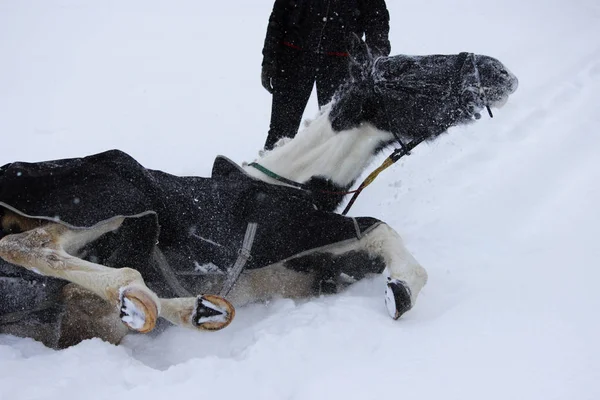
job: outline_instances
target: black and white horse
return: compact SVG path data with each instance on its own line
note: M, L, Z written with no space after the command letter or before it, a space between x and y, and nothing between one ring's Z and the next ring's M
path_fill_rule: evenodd
M222 329L233 319L234 307L279 296L297 298L335 292L372 273L388 274L385 301L389 313L395 320L414 306L428 274L405 247L399 234L384 222L368 217L347 217L335 212L347 192L379 151L390 146L432 140L450 127L478 119L483 108L501 106L516 89L518 80L495 58L471 54L372 58L367 48L355 50L350 79L329 104L296 138L281 143L255 163L240 167L223 157L217 157L211 178L181 177L145 168L123 152L111 151L82 158L35 163L14 162L0 168L0 281L0 333L33 337L52 347L65 347L96 336L117 344L128 331L148 332L153 329L159 316L179 325L208 330Z

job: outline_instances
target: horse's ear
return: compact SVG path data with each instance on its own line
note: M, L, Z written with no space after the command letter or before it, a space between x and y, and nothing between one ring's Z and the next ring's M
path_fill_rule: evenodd
M350 55L350 75L353 80L358 80L370 72L373 62L373 58L370 50L364 41L356 34L352 34L350 42L349 57Z

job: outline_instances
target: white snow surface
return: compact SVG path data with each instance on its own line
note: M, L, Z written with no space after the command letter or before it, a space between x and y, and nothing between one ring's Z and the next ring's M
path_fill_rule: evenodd
M0 399L246 399L528 399L600 399L600 244L600 160L600 3L596 0L403 1L390 0L392 53L417 54L473 52L495 56L520 78L520 87L504 108L468 127L455 128L434 143L423 145L382 175L360 196L351 214L379 217L400 232L416 258L429 270L429 280L414 309L398 321L390 320L384 305L384 279L379 277L361 282L342 294L301 301L279 300L238 309L235 321L223 331L201 333L174 327L156 336L130 335L120 347L93 339L59 352L28 339L0 335ZM0 0L0 164L81 156L119 147L148 167L182 175L209 175L214 155L223 154L238 162L253 160L267 137L271 97L260 85L261 50L272 0L233 1L151 0ZM317 113L314 97L307 108L307 117Z

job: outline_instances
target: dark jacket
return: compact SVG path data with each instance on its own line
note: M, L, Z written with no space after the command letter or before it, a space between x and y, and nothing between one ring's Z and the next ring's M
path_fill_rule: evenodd
M277 55L282 45L299 50L325 54L335 56L347 56L352 35L356 34L359 38L365 36L367 45L378 54L386 56L390 53L390 43L388 39L389 27L389 14L384 0L276 0L269 21L263 51L263 64L273 64L277 62Z

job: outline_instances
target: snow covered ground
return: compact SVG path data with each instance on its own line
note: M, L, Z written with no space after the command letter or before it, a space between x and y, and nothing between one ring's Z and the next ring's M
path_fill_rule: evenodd
M383 279L363 281L344 294L299 302L280 300L239 309L237 318L225 331L203 334L173 327L157 337L131 336L119 348L94 339L63 351L54 351L28 339L0 335L0 399L133 399L195 398L230 399L461 399L593 400L600 398L600 270L600 162L597 155L600 149L600 3L596 0L405 1L390 0L392 53L413 54L476 52L498 57L520 78L520 87L505 108L469 127L457 128L433 144L423 146L377 179L356 203L352 214L380 217L402 233L409 248L428 270L430 279L415 308L398 322L387 317L383 301ZM131 154L144 165L177 174L208 175L215 154L224 154L239 162L253 159L266 138L271 98L260 85L261 48L272 0L201 2L190 0L156 1L0 0L0 165L14 160L33 161L85 155L117 147ZM308 117L317 111L314 98L309 105Z

